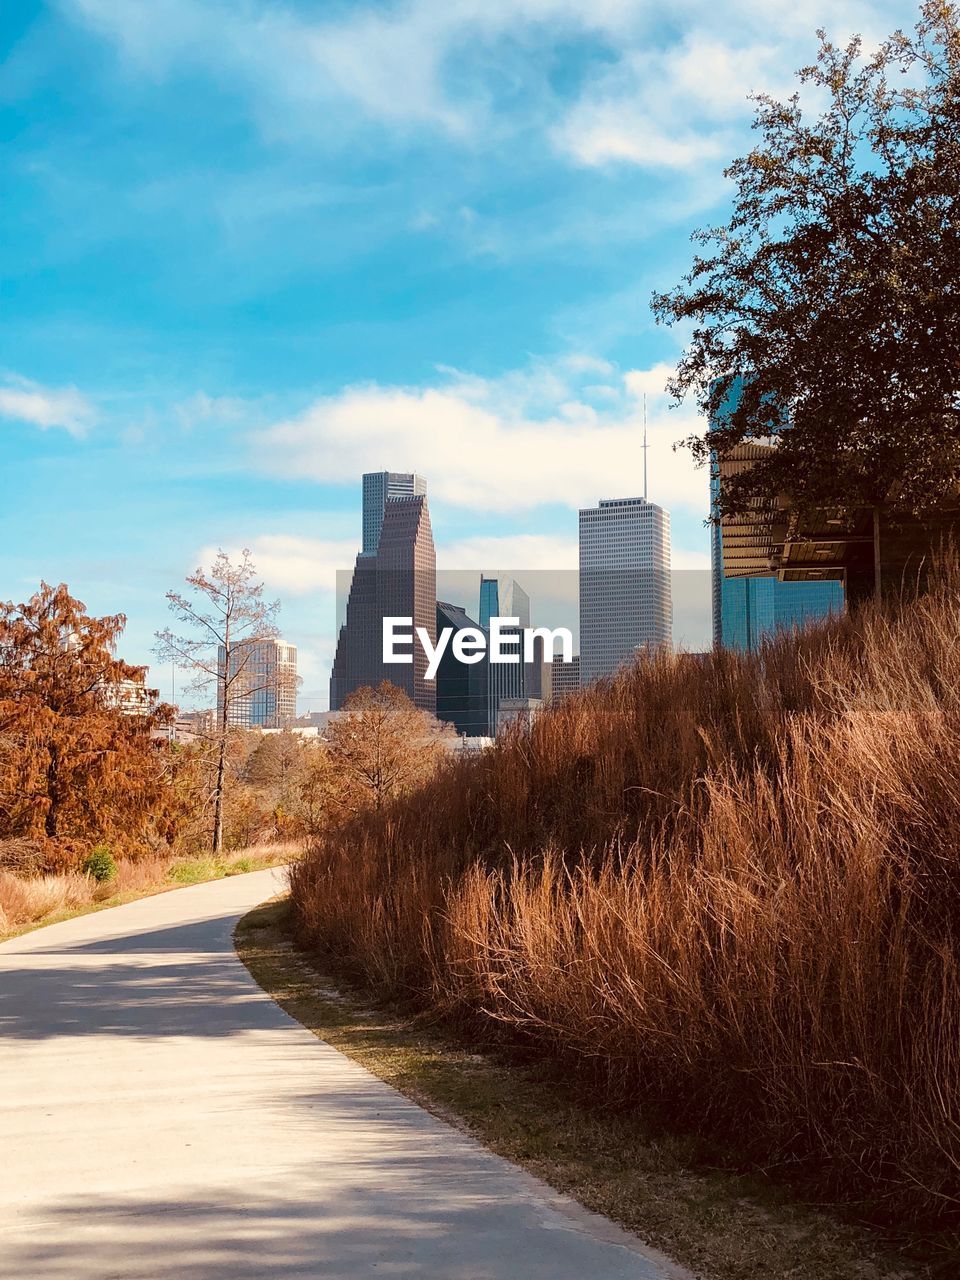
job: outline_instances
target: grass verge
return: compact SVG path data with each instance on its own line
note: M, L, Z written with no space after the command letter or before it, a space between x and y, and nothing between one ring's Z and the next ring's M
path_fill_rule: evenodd
M117 878L101 885L90 877L75 873L28 878L0 871L0 943L43 927L174 889L282 865L299 853L299 845L275 844L234 851L215 859L209 855L144 859L139 862L119 864Z
M479 1053L444 1030L406 1018L392 1009L372 1006L362 993L330 977L292 943L288 899L256 908L239 922L235 937L238 953L257 982L293 1017L318 1036L427 1109L471 1133L484 1144L588 1207L613 1219L707 1280L906 1280L957 1275L957 1260L915 1262L897 1254L872 1231L802 1204L760 1178L710 1168L710 1152L695 1149L690 1141L654 1137L632 1114L591 1107L570 1081L541 1059L526 1060L494 1050Z

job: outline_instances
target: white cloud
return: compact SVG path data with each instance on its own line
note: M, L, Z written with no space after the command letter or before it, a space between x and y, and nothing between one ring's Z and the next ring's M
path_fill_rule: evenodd
M554 129L553 140L558 149L586 166L626 161L650 169L691 170L708 163L719 169L722 159L736 153L736 132L750 117L752 109L747 97L755 91L789 92L792 59L784 49L762 42L733 47L725 39L695 31L673 48L629 51L590 85Z
M629 393L639 399L645 394L649 397L657 396L661 397L665 395L667 382L674 372L674 366L664 362L660 362L646 370L631 370L626 372L624 376L624 383Z
M671 550L671 566L674 571L686 571L709 572L711 568L710 551L684 548L673 546Z
M663 367L613 377L599 397L593 364L585 370L595 403L588 403L576 374L560 360L553 365L539 364L492 381L450 370L446 384L416 387L363 385L318 400L300 414L253 434L256 464L276 476L353 484L361 472L388 467L418 470L429 477L432 501L491 513L522 512L552 503L576 508L604 497L636 495L643 489L642 410L636 390L661 378ZM700 428L697 417L668 410L661 396L648 406L650 497L668 507L703 513L707 504L707 478L694 466L687 451L674 451L674 441Z
M902 5L854 0L735 0L723 5L681 0L672 13L673 26L686 34L678 41L663 24L663 9L646 0L412 0L391 4L301 8L274 0L249 0L241 6L220 0L60 0L75 17L111 41L139 73L158 80L198 66L245 96L265 132L272 136L306 135L338 141L362 117L402 129L427 128L485 144L505 132L532 127L549 132L560 152L582 164L630 163L653 169L684 170L713 161L731 145L725 127L750 118L745 96L752 89L779 90L796 64L809 58L815 27L823 22L844 37L853 27L880 30L904 21ZM571 102L551 81L549 52L585 36L603 51ZM333 123L326 108L333 102L351 107Z
M450 543L437 542L437 558L439 568L446 571L473 570L490 572L576 570L578 565L578 543L575 535L567 537L533 534L478 536L458 540Z
M5 385L0 385L0 417L32 424L42 429L61 428L76 438L82 438L98 418L93 404L73 386L62 388L48 388L20 377L8 376Z
M675 135L664 132L632 104L619 101L580 104L553 136L560 149L584 165L594 166L612 162L628 162L650 169L688 169L708 161L716 161L728 151L719 137L697 135L690 131Z
M249 548L258 577L262 579L269 591L298 596L328 592L332 595L336 588L336 576L339 571L351 571L358 548L356 542L351 540L321 539L291 534L272 533L253 536L244 544ZM196 563L205 566L211 565L217 555L218 547L207 546L198 551ZM242 548L238 545L225 548L232 558L236 558Z

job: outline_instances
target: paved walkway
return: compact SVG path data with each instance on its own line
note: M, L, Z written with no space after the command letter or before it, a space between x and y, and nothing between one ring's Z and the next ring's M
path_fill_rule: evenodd
M277 1277L322 1277L326 1280L427 1277L443 1280L663 1280L683 1274L604 1220L585 1212L419 1108L292 1021L256 986L234 954L230 935L238 917L277 890L280 873L261 872L169 893L47 928L0 946L0 1276L5 1280L267 1280Z

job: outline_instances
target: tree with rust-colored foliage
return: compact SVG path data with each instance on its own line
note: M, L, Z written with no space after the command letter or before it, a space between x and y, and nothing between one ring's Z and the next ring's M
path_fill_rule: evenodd
M163 786L162 770L150 732L167 718L169 709L158 705L155 692L144 688L144 670L115 657L115 647L126 623L123 615L92 618L64 584L54 587L44 583L27 603L0 602L0 839L21 837L64 844L102 840L134 843L146 826Z
M330 759L341 781L345 805L357 809L371 806L378 810L390 799L423 783L434 773L444 754L444 740L453 737L452 729L416 707L404 691L386 680L375 688L364 687L353 693L345 702L342 714L328 726L326 737Z

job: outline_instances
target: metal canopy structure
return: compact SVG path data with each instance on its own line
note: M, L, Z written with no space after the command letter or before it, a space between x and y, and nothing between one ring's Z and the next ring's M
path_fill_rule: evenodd
M855 587L873 576L872 509L825 507L801 518L784 497L777 501L755 501L746 513L721 518L723 575L726 579L774 575L783 582L842 581ZM881 537L881 563L884 581L906 585L908 580L920 575L941 543L960 534L960 494L957 499L923 516L884 516ZM773 446L754 442L737 446L715 465L721 486L767 454Z

